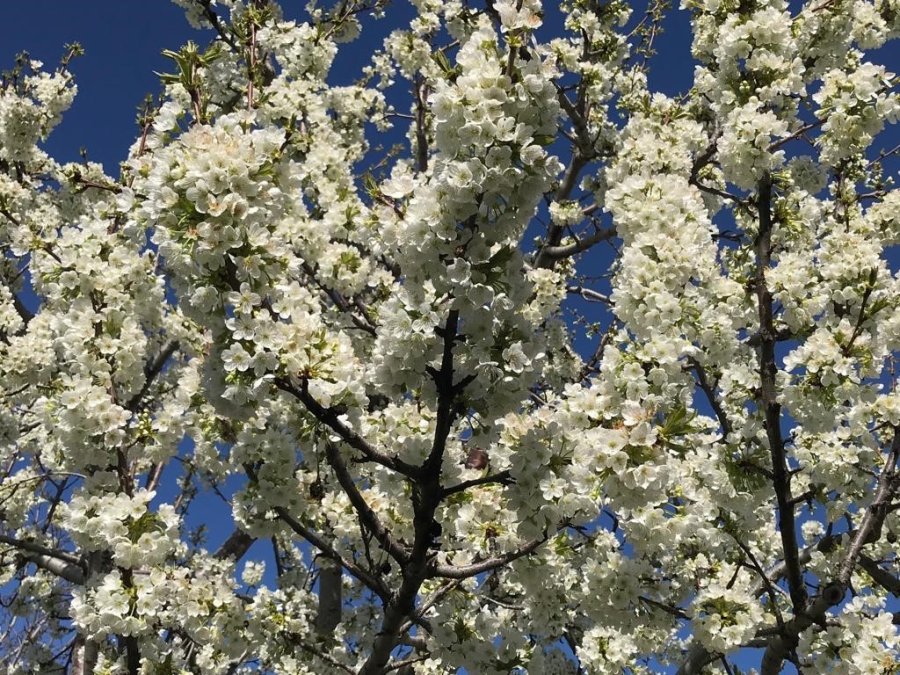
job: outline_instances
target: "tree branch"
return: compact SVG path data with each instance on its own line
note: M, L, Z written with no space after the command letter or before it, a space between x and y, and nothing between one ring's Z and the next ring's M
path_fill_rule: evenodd
M440 565L432 565L433 576L452 579L466 579L504 566L518 559L529 555L549 538L546 536L532 540L514 551L485 560L462 566Z
M872 579L886 590L895 596L900 597L900 578L896 577L885 570L874 560L861 553L859 560L859 565Z
M443 489L442 494L442 500L456 493L462 492L470 488L483 485L494 484L510 485L515 482L511 475L509 469L495 474L492 474L479 478L468 480L452 486Z
M599 242L607 241L614 238L617 234L616 228L612 226L605 229L598 229L590 235L581 239L577 239L571 243L564 245L548 245L543 247L540 252L539 257L543 262L554 261L570 257L587 250ZM547 266L536 261L536 267Z
M697 375L697 380L698 384L705 395L717 418L722 429L723 438L731 434L732 430L732 426L715 392L718 382L710 382L706 372L702 365L695 358L689 357L691 367Z
M389 597L389 591L381 580L352 561L344 559L332 546L316 533L304 526L298 521L283 507L275 507L274 510L278 516L293 531L311 544L323 555L329 558L346 570L352 576L357 579L386 602Z
M38 567L55 575L73 584L80 585L85 582L85 577L84 570L79 566L75 564L65 562L53 556L34 553L22 553L19 557L24 561L33 563Z
M439 526L435 519L435 512L442 499L440 480L441 468L447 441L456 417L455 401L464 384L454 384L454 365L453 348L457 338L459 311L451 310L440 334L443 339L443 352L439 371L430 370L437 389L437 416L432 447L413 483L414 541L410 555L402 568L403 580L399 589L386 606L381 628L374 642L372 650L358 675L383 675L387 670L391 654L397 643L400 632L408 617L415 615L415 601L422 583L431 571L432 549L439 534Z
M36 543L0 534L0 543L6 544L23 551L40 555L44 555L66 562L77 565L80 564L80 558L76 555L68 552L55 549Z
M180 346L177 340L171 340L165 344L157 355L152 360L148 362L144 370L145 376L145 381L139 392L132 397L126 404L125 408L133 412L138 408L137 407L149 390L157 376L161 373L163 368L168 360Z
M786 576L795 615L803 613L806 605L807 595L799 562L795 520L790 487L790 478L781 429L781 407L778 401L776 379L778 371L775 354L776 332L774 326L772 296L767 286L766 273L770 265L772 228L773 224L771 211L772 189L771 178L767 175L760 181L757 200L758 214L758 233L755 241L756 261L756 275L755 282L760 326L759 367L760 384L759 403L764 415L766 432L773 466L773 482L778 508L778 522L786 568Z
M256 539L237 527L234 531L219 548L215 553L214 557L221 560L231 559L237 562L245 555Z
M373 461L408 477L415 477L419 472L419 468L382 452L373 447L370 443L357 434L344 423L334 409L322 406L307 390L304 380L300 389L284 378L277 378L273 381L278 388L292 395L300 401L315 418L326 425L340 437L342 441L360 452L369 460Z
M761 675L779 675L784 659L795 648L800 634L814 624L824 624L827 611L842 601L849 587L852 574L861 557L863 546L879 539L884 520L890 511L891 503L900 483L897 471L898 458L900 454L900 433L895 428L895 435L884 467L878 480L874 499L867 509L858 528L855 533L840 565L837 577L823 587L804 612L796 614L779 636L775 637L766 648L761 664Z
M393 536L383 524L377 514L373 511L360 492L336 444L326 441L326 459L332 468L339 483L346 494L362 522L388 554L401 565L407 562L409 556L402 545L395 540Z
M700 675L704 667L717 659L719 655L708 651L700 644L694 641L678 670L676 675ZM828 535L815 544L805 548L800 553L798 559L801 565L808 563L815 552L827 552L833 549L841 535ZM785 575L787 569L785 561L781 560L771 567L764 576L773 585ZM760 579L750 592L756 598L767 590L766 580ZM768 643L755 640L753 646L764 647Z

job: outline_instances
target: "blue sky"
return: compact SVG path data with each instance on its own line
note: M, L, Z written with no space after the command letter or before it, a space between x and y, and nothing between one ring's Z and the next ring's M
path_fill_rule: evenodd
M135 119L137 108L147 94L159 92L158 81L153 72L171 71L171 62L161 55L162 49L176 49L190 39L203 42L206 36L188 25L180 8L167 0L31 0L4 3L0 34L0 68L5 69L12 65L15 54L24 50L52 69L63 54L65 44L78 40L85 49L85 55L75 60L71 68L76 77L79 93L72 108L50 138L47 147L58 160L79 161L79 148L86 147L89 159L103 163L108 173L115 175L117 163L122 160L137 134ZM652 86L668 92L682 90L690 84L689 25L686 12L675 11L659 43L660 50L650 77ZM374 46L380 46L384 34L414 14L409 0L395 0L386 20L372 23L373 35L361 39L342 52L333 71L335 78L345 81L354 79L362 62ZM283 2L289 15L299 15L300 0ZM636 2L635 18L644 2Z
M0 23L0 68L5 69L12 65L15 54L23 50L43 62L48 69L54 68L64 52L64 44L79 41L85 49L85 55L73 61L71 68L79 88L75 103L48 141L47 148L58 160L79 161L79 148L86 147L90 160L102 162L108 173L117 174L116 164L124 158L128 148L137 135L136 115L138 106L146 94L158 92L158 80L152 71L171 70L170 62L160 54L163 48L176 49L198 34L186 23L182 10L167 0L30 0L26 2L4 2L3 19Z

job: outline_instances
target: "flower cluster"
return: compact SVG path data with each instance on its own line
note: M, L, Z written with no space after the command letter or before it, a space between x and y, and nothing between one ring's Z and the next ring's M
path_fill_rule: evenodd
M123 568L160 565L179 547L179 519L171 505L160 505L149 511L149 504L155 493L142 491L132 496L123 493L99 496L75 495L63 508L61 515L64 525L75 542L85 551L109 551L116 566Z

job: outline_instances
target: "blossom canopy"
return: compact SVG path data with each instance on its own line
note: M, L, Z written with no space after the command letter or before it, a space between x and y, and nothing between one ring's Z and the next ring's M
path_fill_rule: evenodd
M60 163L44 144L76 97L77 44L55 69L22 55L0 79L0 659L4 671L166 675L177 673L547 674L784 672L893 673L900 661L900 396L894 370L900 342L900 214L897 76L881 63L900 37L899 0L684 0L680 9L652 0L635 13L624 0L411 0L415 18L400 23L400 0L313 1L295 16L271 0L174 0L198 32L196 41L166 52L170 67L140 113L138 131L117 176L93 162ZM690 90L667 96L647 84L655 38L676 10L691 14L694 73ZM386 35L350 84L335 62L378 30ZM216 547L193 525L198 511L232 532Z

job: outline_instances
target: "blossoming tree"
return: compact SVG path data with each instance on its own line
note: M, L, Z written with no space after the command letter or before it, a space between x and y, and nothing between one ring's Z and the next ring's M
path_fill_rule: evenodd
M658 0L634 18L623 0L415 1L416 19L389 35L353 86L333 86L328 72L339 48L396 11L387 0L346 0L307 8L305 22L288 21L269 0L176 0L209 45L168 52L173 64L118 177L91 163L58 164L40 146L76 94L67 57L55 72L21 58L0 88L0 655L6 672L169 673L733 673L750 663L768 675L796 666L804 672L897 673L900 578L900 399L892 364L900 343L900 280L891 269L890 248L900 243L900 194L890 181L892 152L878 134L900 115L896 78L868 54L900 34L900 2L872 0L684 0L693 25L694 86L678 99L648 89L647 56L668 8ZM207 519L233 523L233 533L217 548L190 533L184 514L199 499ZM600 301L578 321L565 320L566 297ZM612 292L596 283L607 272Z

